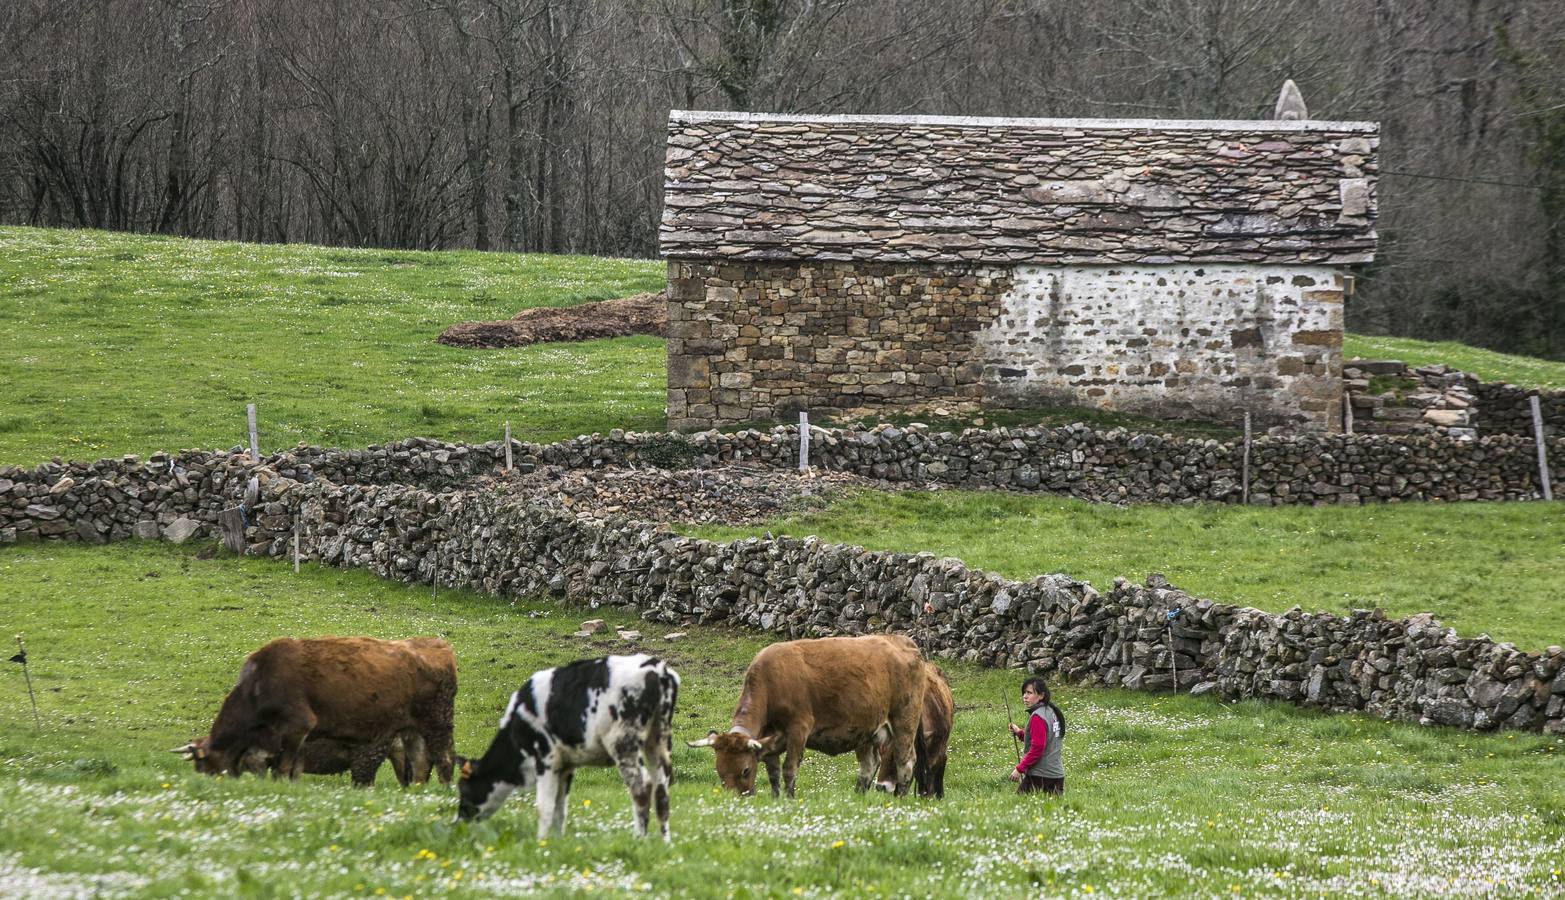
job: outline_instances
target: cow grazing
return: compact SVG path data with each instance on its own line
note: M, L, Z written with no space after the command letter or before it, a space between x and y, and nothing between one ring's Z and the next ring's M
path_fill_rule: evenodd
M689 746L714 748L717 773L724 786L743 794L753 793L757 764L765 764L773 796L779 795L779 757L785 755L781 775L789 798L795 795L795 776L806 748L831 755L854 751L859 761L858 791L866 791L872 782L877 755L883 745L891 749L896 795L906 793L914 765L914 740L924 701L925 683L922 654L910 639L896 634L799 640L770 645L758 653L747 670L728 734L713 733Z
M395 776L402 787L428 781L433 768L423 739L417 730L408 729L391 737L389 745L377 746L328 738L307 738L299 749L299 768L305 774L333 775L351 771L354 785L365 786L371 785L382 762L389 759ZM271 768L273 757L253 748L245 754L236 767L238 771L259 775ZM200 744L208 739L202 738L195 743Z
M515 789L536 785L539 838L564 830L569 790L576 767L616 765L633 801L637 837L646 836L650 808L655 807L663 840L668 840L669 786L672 775L672 720L680 682L678 675L662 661L643 654L583 660L535 673L512 695L487 752L478 760L461 760L457 820L483 819L493 814Z
M356 784L367 784L400 735L416 734L423 749L403 741L405 753L415 758L399 767L405 775L420 767L416 758L426 754L444 784L450 781L455 758L452 740L453 708L456 689L456 661L449 643L437 637L390 641L364 637L304 639L278 638L248 656L235 686L227 695L208 734L177 751L194 760L197 771L209 774L239 773L262 766L293 779L302 772L331 768L347 757ZM319 750L305 749L309 738Z
M947 748L954 721L954 701L946 674L935 664L926 661L924 667L926 678L926 689L918 733L915 739L914 778L919 796L943 798L943 781L947 758ZM891 791L895 788L894 761L890 746L882 747L876 786L879 790Z

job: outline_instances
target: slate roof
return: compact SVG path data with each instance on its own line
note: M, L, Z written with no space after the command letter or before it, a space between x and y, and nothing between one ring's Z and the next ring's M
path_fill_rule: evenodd
M1192 261L1336 264L1369 262L1374 254L1378 124L1362 122L1211 121L787 115L675 111L669 117L660 249L673 259L917 261L1003 263L1168 263Z

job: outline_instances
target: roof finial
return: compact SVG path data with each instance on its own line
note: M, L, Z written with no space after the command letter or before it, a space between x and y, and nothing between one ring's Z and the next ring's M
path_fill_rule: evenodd
M1307 109L1300 90L1292 79L1286 79L1283 85L1276 103L1274 114L1274 119L1280 121L1303 121L1309 118Z

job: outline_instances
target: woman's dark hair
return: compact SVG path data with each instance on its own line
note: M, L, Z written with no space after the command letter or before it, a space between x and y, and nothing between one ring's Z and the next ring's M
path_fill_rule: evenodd
M1032 676L1025 679L1022 683L1022 689L1024 690L1030 687L1042 698L1042 703L1050 707L1058 719L1061 738L1066 732L1066 719L1062 710L1053 703L1051 693L1044 678L1040 676Z

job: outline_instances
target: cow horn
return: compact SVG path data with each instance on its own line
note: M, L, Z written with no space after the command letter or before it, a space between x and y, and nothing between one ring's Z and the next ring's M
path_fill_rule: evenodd
M751 738L748 742L748 747L753 751L759 752L765 749L765 745L761 742Z
M196 758L199 749L196 743L193 741L181 747L177 748L172 748L169 752L179 754L188 759Z
M712 747L718 735L715 730L711 730L706 738L695 741L686 741L688 747Z

